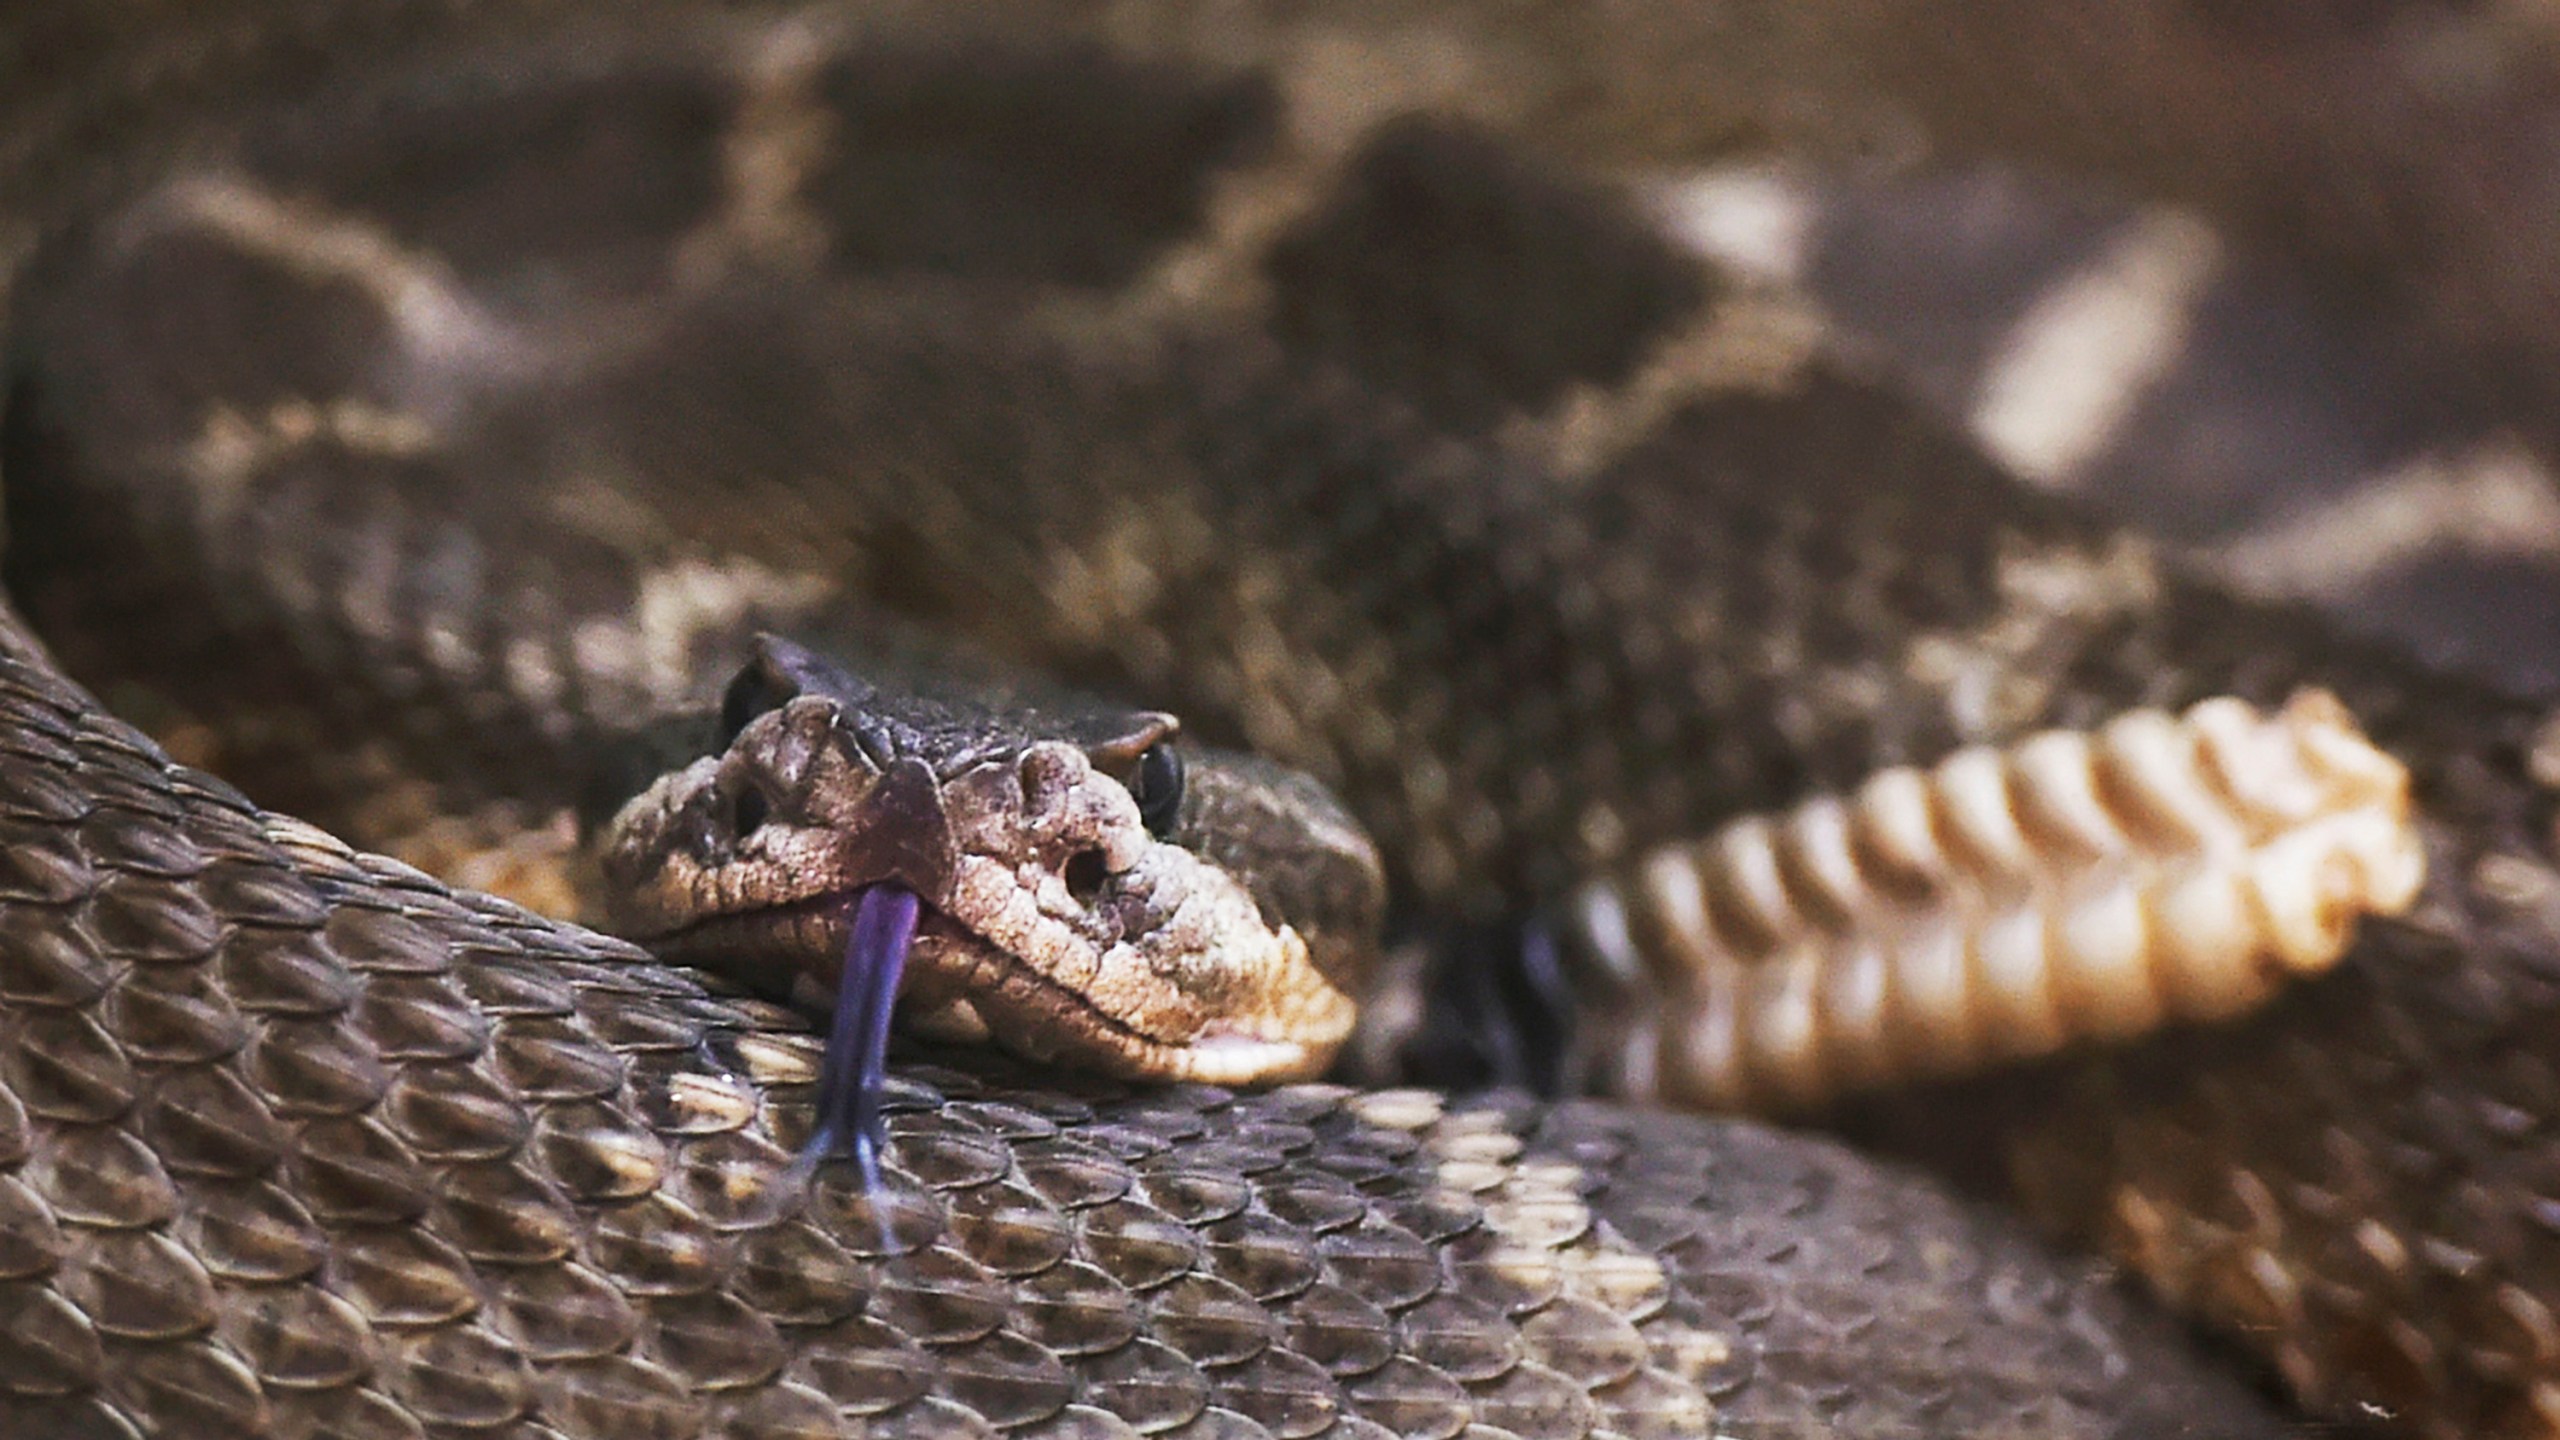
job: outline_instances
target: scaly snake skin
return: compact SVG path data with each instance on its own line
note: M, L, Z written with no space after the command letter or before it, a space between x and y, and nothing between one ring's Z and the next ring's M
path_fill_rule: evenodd
M966 1196L917 1260L862 1258L878 1218L821 1209L806 1223L736 1212L778 1156L739 1078L806 1078L806 1043L768 1041L743 1002L707 999L627 951L379 870L188 780L38 669L17 741L30 872L12 925L33 965L12 1051L25 1112L26 1314L50 1362L10 1394L72 1434L188 1400L185 1425L544 1425L563 1433L738 1433L835 1406L894 1425L1258 1424L1311 1435L1348 1410L1397 1430L1695 1430L1720 1389L1720 1424L1737 1433L2157 1432L2241 1402L1949 1321L2010 1308L1990 1264L1930 1242L1975 1224L1828 1151L1751 1132L1584 1107L1448 1119L1433 1102L1287 1092L961 1106L902 1121L899 1172L922 1194ZM2023 496L1966 448L1870 390L1783 364L1754 378L1777 391L1575 399L1701 313L1707 285L1603 204L1459 129L1416 123L1338 139L1349 160L1281 218L1300 221L1269 264L1281 359L1212 333L1172 360L937 300L856 313L851 343L787 309L704 314L697 373L602 369L603 450L667 472L740 451L676 401L744 359L792 397L793 362L926 353L950 368L928 393L951 414L902 429L910 395L798 393L821 420L808 444L877 474L924 466L966 433L1034 498L1166 452L1282 489L1283 513L1329 517L1304 538L1202 527L1266 568L1257 582L1272 643L1373 688L1258 708L1288 667L1175 674L1235 614L1147 607L1119 630L1018 637L1242 728L1357 792L1418 791L1381 839L1419 892L1482 915L1745 807L2037 724L2222 693L2272 702L2322 682L2416 771L2439 880L2415 921L2260 1020L2038 1082L2019 1166L2057 1219L2114 1233L2154 1283L2252 1335L2314 1404L2378 1408L2446 1433L2531 1429L2548 1400L2550 1269L2533 1161L2551 1113L2543 806L2526 780L2533 710L2234 602ZM85 78L95 93L36 88L12 185L47 200L114 181L167 142L132 115L258 88L301 89L311 67L293 15L152 38ZM44 457L61 432L148 414L87 407L83 376L116 376L112 267L34 290L40 402L11 455ZM1409 545L1399 564L1479 580L1475 603L1526 625L1415 709L1385 690L1436 673L1438 635L1396 621L1383 536ZM18 584L42 594L61 556L160 553L163 507L52 516L12 486ZM1398 295L1418 275L1406 208L1517 218L1533 239L1448 294ZM1509 1252L1471 1267L1466 1244L1527 1244L1552 1256L1654 1253L1612 1289L1615 1260L1574 1258L1540 1291L1456 1307L1491 1341L1480 1369L1431 1348L1442 1291L1537 1274ZM1133 1195L1195 1241L1152 1231L1203 1284L1105 1265L1094 1214ZM1625 606L1680 593L1677 643L1722 644L1728 669L1667 676L1618 624ZM1850 1282L1822 1303L1765 1305L1716 1294L1738 1262L1776 1253ZM1040 1125L1099 1169L1205 1166L1198 1205L1178 1175L1044 1189ZM1002 1290L1100 1270L1161 1349L1102 1315ZM1593 758L1568 775L1468 748L1483 716ZM1289 461L1321 444L1354 473L1392 478L1385 513L1358 513ZM1387 1267L1326 1239L1384 1235L1435 1254L1417 1290L1359 1295ZM828 1268L749 1256L770 1233L855 1256L821 1299L764 1290ZM1787 1171L1772 1245L1703 1175ZM1349 1291L1394 1343L1318 1354L1335 1332L1300 1320ZM379 7L347 25L338 61L400 46L427 13ZM1407 717L1416 733L1338 750L1328 709ZM977 555L1008 519L983 497L968 525L898 538L929 556L962 536ZM1108 232L1044 260L1125 280ZM1009 522L1072 554L1110 548L1033 511ZM965 1118L985 1128L977 1170L928 1158ZM1311 1174L1350 1180L1342 1210L1280 1198ZM1091 404L1070 425L1020 432L1048 412L1005 387ZM1584 487L1589 509L1563 524L1540 464ZM1914 1335L1967 1352L1906 1381ZM1396 1208L1429 1171L1452 1216ZM1141 1357L1197 1383L1117 1384ZM1816 1219L1883 1226L1833 1252ZM1379 646L1365 671L1344 672L1344 629ZM2036 1314L2101 1302L2026 1285ZM1262 1284L1266 1248L1319 1258ZM1312 356L1356 383L1296 388ZM210 380L235 378L209 347L182 357ZM1019 622L1049 597L979 600ZM1512 787L1490 842L1478 798Z
M0 1089L1 1419L10 1435L748 1437L835 1435L1253 1436L1514 1435L2272 1435L2249 1397L2204 1377L2101 1283L2066 1276L2016 1235L1924 1187L1819 1142L1645 1112L1299 1087L1245 1097L1205 1088L1127 1092L909 1068L891 1096L891 1164L881 1193L796 1188L769 1122L815 1079L816 1044L797 1021L612 943L357 853L167 759L50 671L11 616L0 696L7 845L7 1087Z

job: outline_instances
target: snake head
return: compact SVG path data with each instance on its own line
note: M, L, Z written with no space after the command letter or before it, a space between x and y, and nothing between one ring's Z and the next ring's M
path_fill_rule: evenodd
M725 696L717 750L658 778L608 824L601 850L611 922L660 954L720 970L805 1003L830 1004L857 897L873 885L899 885L923 903L897 1009L901 1028L1131 1077L1242 1083L1306 1077L1322 1070L1347 1036L1383 899L1378 858L1366 838L1314 783L1206 754L1177 764L1175 719L1152 712L991 708L871 684L805 648L767 636Z

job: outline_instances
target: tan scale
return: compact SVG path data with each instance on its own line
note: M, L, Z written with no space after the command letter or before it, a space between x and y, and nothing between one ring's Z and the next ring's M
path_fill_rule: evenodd
M2361 916L2400 914L2416 900L2425 869L2404 766L2369 742L2341 703L2324 691L2303 691L2272 716L2234 698L2211 698L2184 711L2132 710L2093 732L2045 731L2005 749L1967 747L1930 769L1887 769L1846 798L1820 797L1776 818L1748 817L1699 842L1655 851L1627 878L1587 886L1579 901L1583 929L1604 960L1627 974L1643 971L1672 996L1639 1042L1606 1061L1615 1088L1719 1108L1802 1109L1862 1089L2046 1055L2076 1043L2127 1038L2168 1021L2224 1019L2264 1003L2291 978L2323 971L2345 954Z

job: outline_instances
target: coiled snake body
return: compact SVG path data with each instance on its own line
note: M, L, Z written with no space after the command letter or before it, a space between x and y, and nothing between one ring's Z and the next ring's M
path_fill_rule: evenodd
M2134 541L2035 497L1906 403L1727 323L1712 277L1608 191L1558 177L1459 119L1390 119L1474 33L1377 74L1295 31L1259 59L1174 27L1115 51L1059 38L1079 21L819 16L597 21L398 6L242 7L10 25L89 64L25 89L9 183L43 225L11 292L10 584L80 675L270 803L424 854L481 825L520 836L609 796L661 738L645 722L716 690L756 629L816 625L872 601L1308 769L1350 797L1471 1007L1537 968L1466 970L1532 910L1576 944L1571 896L1722 820L1976 742L2234 694L2271 708L2319 686L2411 769L2432 880L2412 916L2241 1023L1896 1101L1911 1149L1999 1156L2033 1208L2252 1345L2308 1405L2449 1434L2546 1429L2560 1413L2560 1260L2546 1217L2555 879L2531 757L2539 711L2194 581ZM1325 1087L1147 1089L937 1055L892 1080L880 1183L787 1183L817 1045L790 1013L592 934L358 852L175 761L68 684L14 620L0 690L0 1062L0 1429L37 1435L2256 1434L2278 1423L2110 1290L1927 1184L1819 1141L1642 1110Z

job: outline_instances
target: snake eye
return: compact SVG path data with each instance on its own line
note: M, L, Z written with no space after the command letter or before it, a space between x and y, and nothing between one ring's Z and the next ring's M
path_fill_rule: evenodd
M1159 838L1166 838L1173 829L1184 793L1184 771L1180 753L1170 743L1159 742L1148 747L1141 755L1129 786L1147 831Z

